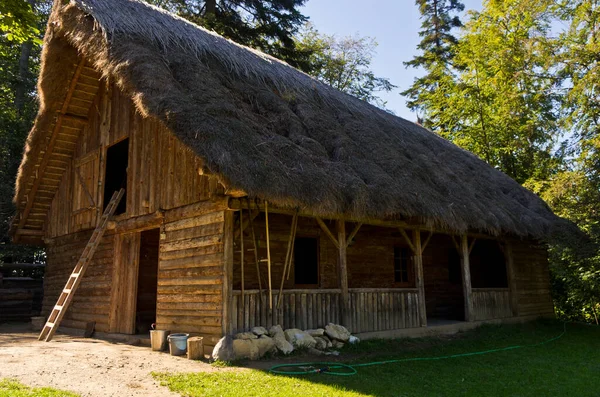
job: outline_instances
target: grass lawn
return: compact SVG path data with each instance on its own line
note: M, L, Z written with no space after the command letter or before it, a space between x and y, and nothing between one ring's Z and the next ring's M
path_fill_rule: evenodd
M77 397L80 395L70 392L68 392L46 387L40 388L31 388L11 379L0 379L0 397Z
M281 397L302 395L309 396L511 396L600 396L600 327L568 324L564 337L546 344L480 355L429 361L417 361L356 368L359 373L353 376L335 376L324 374L314 374L302 376L273 375L261 370L228 370L211 373L177 374L153 374L161 383L184 396L268 396ZM559 335L563 330L562 323L551 321L540 321L527 324L482 327L450 338L431 338L363 341L358 345L342 349L340 359L347 364L416 357L435 357L494 349L517 345L535 344ZM318 361L321 357L294 357L295 361ZM293 362L288 357L282 363Z

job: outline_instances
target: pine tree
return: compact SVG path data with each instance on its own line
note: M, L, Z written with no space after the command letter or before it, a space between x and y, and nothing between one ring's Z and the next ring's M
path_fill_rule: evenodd
M417 112L419 120L428 128L437 129L439 124L440 109L436 109L433 104L439 103L448 87L453 84L452 73L453 61L457 39L453 34L453 30L462 26L460 19L456 14L464 11L464 5L458 0L415 0L421 14L422 24L419 34L421 41L417 47L421 53L404 64L408 67L425 69L425 75L415 79L411 87L400 94L408 98L407 104L408 108Z
M150 2L177 14L184 18L214 31L238 43L261 50L305 71L309 68L307 59L310 54L301 52L295 47L294 36L302 25L309 19L298 10L307 0L150 0Z

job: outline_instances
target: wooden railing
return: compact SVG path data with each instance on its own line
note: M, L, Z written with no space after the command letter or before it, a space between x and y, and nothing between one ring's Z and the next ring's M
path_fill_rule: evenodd
M512 316L510 297L510 292L509 288L473 288L472 291L473 313L473 320L477 321L510 317Z
M261 298L258 290L245 290L243 307L241 291L233 291L232 327L233 333L248 330L255 326L269 327L279 324L285 329L290 328L308 329L322 327L331 322L339 324L342 320L341 313L341 291L337 289L295 289L283 291L281 306L277 310L278 291L273 291L273 311L269 310L268 295L264 290ZM419 327L418 298L417 289L349 289L350 309L348 328L355 333L377 331L415 327Z

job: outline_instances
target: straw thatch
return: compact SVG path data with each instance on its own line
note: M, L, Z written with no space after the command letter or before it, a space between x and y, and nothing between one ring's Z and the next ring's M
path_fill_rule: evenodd
M31 171L36 145L48 128L52 100L64 90L64 70L60 76L61 64L72 65L73 52L63 46L68 43L131 96L141 114L159 118L186 144L205 161L206 167L233 187L281 206L296 207L323 216L347 215L357 218L411 218L427 224L455 231L478 230L490 233L540 237L549 233L559 222L543 201L511 179L474 156L421 127L331 88L271 57L236 44L168 13L136 0L75 0L65 5L57 1L50 19L41 75L40 95L44 103L32 132L20 172L19 182ZM26 190L17 185L17 197Z

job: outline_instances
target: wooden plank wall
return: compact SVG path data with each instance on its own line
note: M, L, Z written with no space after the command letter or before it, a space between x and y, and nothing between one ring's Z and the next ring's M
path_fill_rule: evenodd
M515 280L517 290L518 316L545 315L554 315L554 307L550 292L550 277L548 263L547 248L543 245L529 241L511 240Z
M109 332L109 316L114 248L114 234L103 237L89 265L71 305L65 315L65 320L69 320L85 322L96 321L96 330L103 332ZM51 240L47 245L47 262L46 275L44 279L44 296L42 310L42 315L46 316L49 314L90 237L92 231L85 231Z
M215 344L222 335L223 287L224 218L225 200L217 202L205 201L166 212L160 240L158 285L157 298L157 328L170 330L172 332L185 332L199 334L205 337L204 342L207 351Z
M89 121L80 134L74 156L69 162L69 166L62 179L49 211L46 238L53 238L93 227L102 208L104 171L107 147L129 137L129 163L128 174L127 213L120 218L127 218L152 213L160 209L175 208L223 194L224 190L215 179L197 173L204 163L158 120L144 117L136 111L131 100L120 92L116 87L103 81L88 116ZM93 196L95 205L91 208L86 190ZM77 169L85 186L85 190L76 171Z
M242 305L241 291L234 291L233 302L233 322L232 329L236 332L248 331L255 326L263 326L268 328L279 323L284 329L293 328L308 329L322 327L331 322L340 324L340 289L313 289L305 290L295 289L293 290L284 290L281 307L277 310L278 291L273 293L275 307L271 312L268 305L268 295L263 291L262 300L258 290L245 291L244 304ZM404 328L419 327L418 297L416 289L364 289L350 289L350 323L346 326L354 333L390 330Z
M512 317L512 312L510 300L510 292L509 288L472 288L473 313L472 311L473 321L478 321L503 318Z

